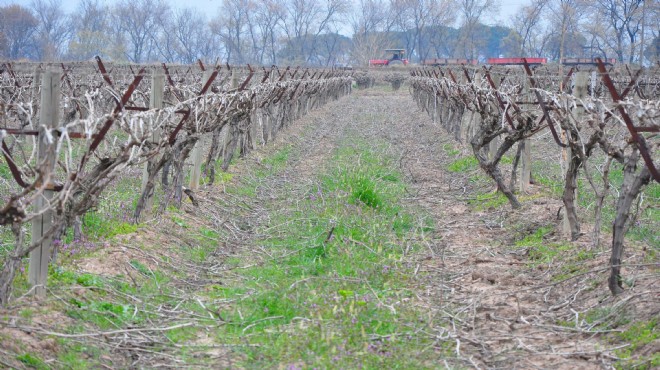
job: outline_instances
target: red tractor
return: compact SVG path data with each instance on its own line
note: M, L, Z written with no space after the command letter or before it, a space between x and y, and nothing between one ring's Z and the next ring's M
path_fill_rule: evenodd
M408 65L409 61L405 57L405 49L387 49L384 51L388 54L392 53L392 57L389 59L379 59L369 60L369 66L381 67L388 66L399 66Z

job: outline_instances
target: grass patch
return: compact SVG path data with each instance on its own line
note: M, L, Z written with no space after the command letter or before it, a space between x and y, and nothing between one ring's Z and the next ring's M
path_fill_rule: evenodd
M447 156L452 157L454 157L460 155L461 151L460 149L456 149L453 145L449 143L444 143L446 144L443 144L442 148L445 152Z
M550 235L553 231L553 227L547 226L538 228L535 232L523 238L515 243L516 247L523 248L528 248L528 254L532 267L535 267L544 264L548 264L558 259L562 259L562 254L575 248L572 245L563 243L555 243L547 241L546 237Z
M26 353L15 358L30 368L40 370L46 370L50 368L44 361L37 356L29 353Z
M509 202L505 195L499 191L495 193L477 194L476 198L467 202L471 205L477 210L485 210L493 208L495 209L505 205L509 203Z
M660 353L652 353L647 356L637 354L642 348L651 343L658 340L660 336L660 329L659 331L656 319L646 322L637 322L631 325L624 331L617 334L619 340L623 341L630 344L628 347L617 350L616 353L620 360L615 365L615 369L655 369L660 367Z
M259 344L244 349L246 367L354 368L358 365L369 368L386 366L390 368L432 368L433 360L449 354L453 349L454 343L445 344L446 351L419 352L422 347L432 344L432 339L417 335L413 328L429 320L413 306L394 304L413 297L409 282L411 278L404 257L420 247L405 240L420 238L434 227L430 220L404 209L400 202L405 193L405 187L395 161L386 151L386 146L353 140L343 143L331 160L332 166L319 175L319 185L300 190L279 189L288 193L274 204L269 205L271 226L259 233L264 237L257 243L276 258L258 266L238 270L242 278L234 285L212 287L205 293L210 297L235 300L234 304L223 312L223 319L230 324L220 327L216 337L225 342ZM290 199L303 199L284 204Z
M292 145L286 145L271 155L264 158L261 162L262 166L254 172L258 178L262 179L270 175L277 173L283 169L286 165L291 155L292 151Z
M463 157L455 160L448 165L447 170L453 173L459 173L471 171L477 169L479 166L478 160L473 156L466 156L468 157Z

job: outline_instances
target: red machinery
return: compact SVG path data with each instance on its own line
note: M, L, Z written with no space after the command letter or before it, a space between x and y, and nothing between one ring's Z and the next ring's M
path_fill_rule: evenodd
M422 62L423 65L431 66L450 65L478 65L478 61L475 59L464 59L442 58L434 58L432 59L427 59Z
M379 59L369 60L369 66L376 66L380 67L385 66L406 65L409 63L408 59L405 59L405 49L386 49L385 52L389 54L391 52L393 56L389 59Z
M525 59L529 65L539 65L547 63L547 58L488 58L487 64L496 65L523 65Z
M565 65L597 65L596 58L564 58L560 61ZM602 58L603 63L606 65L613 65L617 63L616 58Z

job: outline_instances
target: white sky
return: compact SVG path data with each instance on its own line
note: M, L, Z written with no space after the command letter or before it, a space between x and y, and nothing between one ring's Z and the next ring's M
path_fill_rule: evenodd
M492 19L484 19L484 23L491 25L498 24L508 25L511 16L523 5L528 4L531 0L500 0L500 15ZM166 0L171 6L176 8L193 7L199 9L210 18L216 14L222 0ZM28 7L33 0L0 0L0 4L6 5L9 4L18 4ZM73 11L78 3L78 0L61 0L67 13ZM112 4L116 2L112 0L101 0L108 4Z

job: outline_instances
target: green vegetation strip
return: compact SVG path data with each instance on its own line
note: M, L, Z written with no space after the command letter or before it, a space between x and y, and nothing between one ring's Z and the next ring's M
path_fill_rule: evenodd
M413 240L420 240L433 226L429 220L404 210L400 203L406 189L395 161L384 152L387 147L355 141L342 143L331 162L333 166L318 177L317 185L301 190L279 189L288 193L281 200L270 205L270 224L259 233L265 236L258 243L273 258L254 267L236 270L241 276L237 284L216 286L209 298L236 300L222 315L226 324L216 332L218 342L253 345L245 348L245 366L253 368L276 367L297 368L372 368L385 365L389 368L415 368L434 367L439 356L445 357L453 348L453 341L437 344L441 350L434 348L434 337L418 334L431 329L433 323L421 308L414 306L415 296L411 286L413 274L405 262L417 247ZM278 162L283 156L278 154L272 159Z

